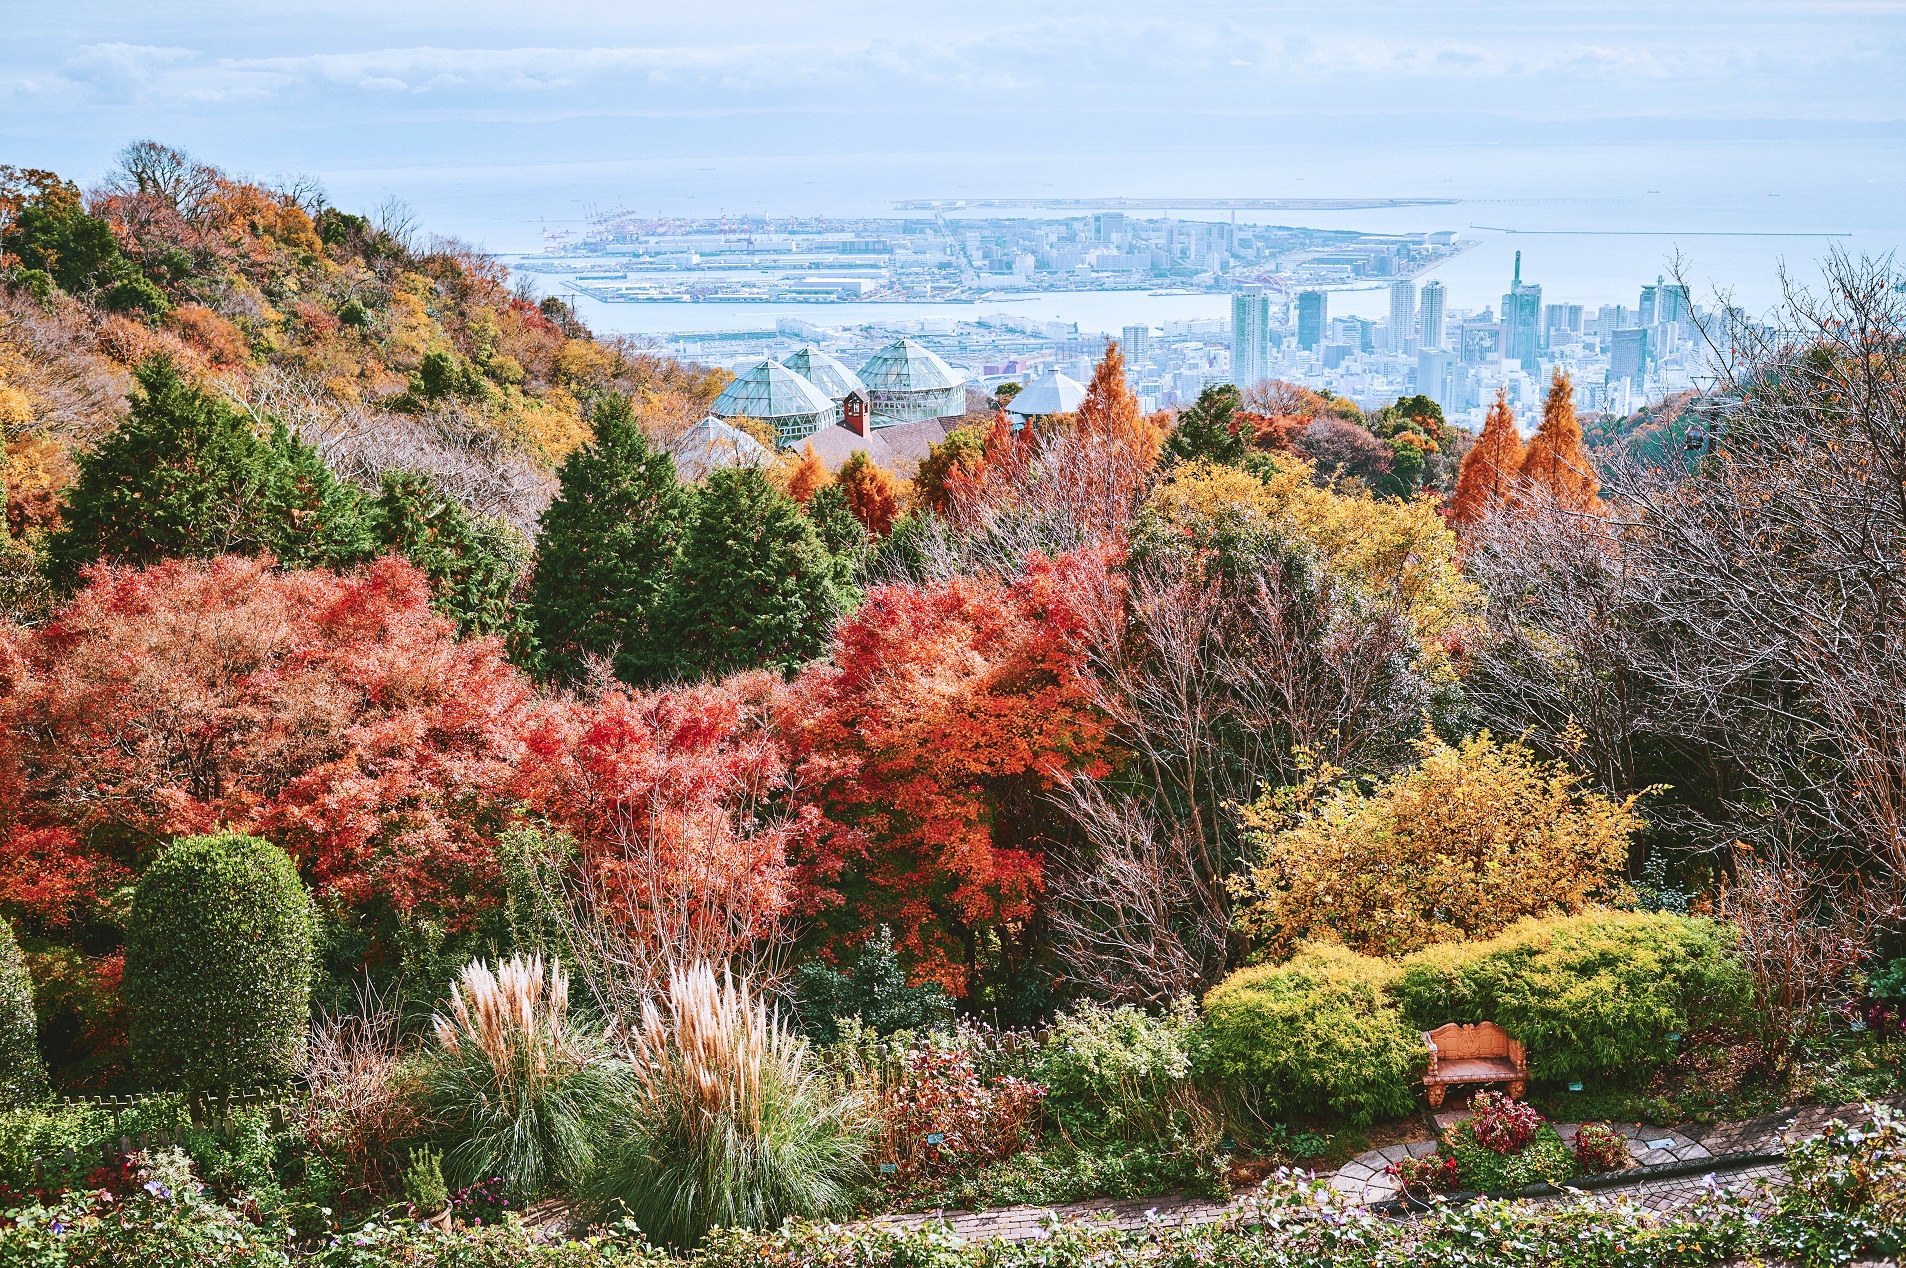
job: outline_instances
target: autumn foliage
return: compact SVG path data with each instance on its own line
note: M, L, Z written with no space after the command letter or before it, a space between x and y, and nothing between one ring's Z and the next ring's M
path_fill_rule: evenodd
M854 929L889 923L902 950L919 959L919 973L963 995L976 962L975 943L984 931L1031 915L1039 889L1045 815L1041 790L1067 771L1105 769L1104 724L1086 708L1077 684L1078 595L1095 592L1106 563L1095 557L1030 560L1024 576L1009 585L965 577L925 587L880 587L839 631L834 664L809 670L797 684L789 726L803 778L828 816L812 864L840 905L834 925Z
M0 850L0 905L41 927L57 928L86 913L114 881L138 871L169 838L226 828L265 836L290 850L321 897L351 906L383 901L400 911L424 907L456 921L483 904L494 870L481 841L487 793L511 767L515 731L530 692L493 639L456 640L454 627L433 613L421 574L389 558L356 575L272 571L268 561L227 557L207 562L170 561L144 571L102 567L59 618L40 630L15 633L6 649L5 750L0 755L0 810L7 832Z
M1522 469L1524 449L1505 391L1499 390L1496 399L1486 416L1483 430L1477 442L1464 458L1455 489L1446 512L1453 527L1466 528L1478 523L1493 511L1508 504L1513 499L1517 480Z
M1580 512L1597 508L1599 483L1593 463L1583 447L1583 434L1574 409L1572 384L1568 375L1559 369L1554 372L1541 423L1524 454L1519 471L1520 490L1525 496L1551 499L1560 510Z
M1331 786L1341 772L1320 768L1307 781L1266 796L1244 813L1259 852L1256 865L1242 883L1238 925L1273 955L1285 955L1302 940L1326 936L1366 955L1400 956L1438 942L1490 937L1523 917L1578 913L1593 901L1619 894L1629 844L1639 825L1634 796L1618 802L1583 788L1584 778L1562 765L1542 762L1520 743L1497 744L1486 732L1452 747L1428 733L1419 744L1420 761L1364 793L1353 783Z

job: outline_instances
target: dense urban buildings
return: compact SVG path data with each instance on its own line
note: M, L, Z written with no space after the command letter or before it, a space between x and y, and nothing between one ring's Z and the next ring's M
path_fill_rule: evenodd
M1016 413L1063 412L1072 392L1089 379L1108 339L1121 343L1131 384L1147 410L1184 405L1213 383L1284 380L1334 392L1372 408L1417 392L1435 399L1452 421L1475 429L1499 388L1526 420L1538 409L1552 368L1570 373L1581 411L1624 413L1694 384L1702 369L1698 324L1705 318L1683 289L1660 279L1637 287L1635 303L1588 307L1561 299L1549 304L1518 257L1501 307L1451 308L1444 283L1370 273L1337 283L1338 290L1382 290L1389 310L1383 317L1332 316L1325 286L1296 287L1281 276L1225 278L1230 300L1217 316L1152 324L1128 321L1101 331L978 305L970 317L941 316L835 326L822 324L826 308L815 307L812 319L778 316L771 329L679 336L668 347L677 356L749 374L770 357L810 381L838 411L848 405L850 386L866 391L871 433L878 438L889 421L951 418L986 406L992 389L1006 382L1042 386ZM844 414L827 422L818 408L786 414L775 426L786 437L807 429L828 448L830 435L854 432ZM1124 214L1104 213L1087 221L1091 238L1128 250L1139 222ZM1169 238L1191 254L1231 248L1233 232L1193 231L1186 221ZM848 368L877 363L920 387L885 387ZM895 391L932 393L928 404L888 405ZM1319 252L1307 268L1341 268ZM900 342L911 348L904 356L884 352ZM932 353L945 373L925 360Z

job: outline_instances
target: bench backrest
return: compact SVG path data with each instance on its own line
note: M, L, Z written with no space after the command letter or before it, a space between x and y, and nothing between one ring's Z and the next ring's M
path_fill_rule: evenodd
M1517 1056L1512 1047L1513 1042L1502 1028L1490 1021L1471 1025L1450 1023L1427 1033L1441 1060Z

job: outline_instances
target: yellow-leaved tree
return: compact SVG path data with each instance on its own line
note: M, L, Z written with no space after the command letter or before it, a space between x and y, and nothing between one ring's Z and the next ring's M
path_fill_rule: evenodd
M1454 675L1456 654L1482 634L1482 592L1461 573L1457 539L1428 496L1405 502L1314 484L1310 463L1281 453L1265 479L1234 467L1202 461L1181 464L1150 494L1140 518L1140 531L1179 534L1195 541L1265 530L1308 545L1338 580L1374 600L1398 603L1423 649L1422 670L1438 682Z
M1561 763L1542 762L1521 742L1499 744L1484 732L1453 747L1425 731L1418 762L1366 791L1326 766L1303 783L1269 793L1243 812L1248 846L1256 849L1256 865L1232 883L1238 898L1234 925L1270 955L1281 959L1305 938L1338 941L1362 954L1399 957L1434 943L1491 937L1523 917L1571 914L1623 892L1621 874L1638 821L1635 796L1619 802L1582 788L1584 778Z

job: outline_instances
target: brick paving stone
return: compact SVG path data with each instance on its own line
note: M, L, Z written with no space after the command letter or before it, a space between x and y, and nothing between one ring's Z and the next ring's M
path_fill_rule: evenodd
M971 1240L999 1239L1017 1242L1038 1238L1049 1221L1104 1220L1127 1232L1154 1226L1177 1227L1209 1223L1224 1217L1233 1203L1179 1196L1161 1198L1085 1202L1056 1207L1023 1207L947 1214L947 1220L957 1234ZM1651 1161L1678 1162L1727 1153L1773 1151L1786 1139L1794 1141L1816 1134L1835 1118L1858 1124L1867 1118L1857 1105L1791 1110L1742 1123L1722 1124L1689 1135L1635 1124L1615 1124L1639 1157L1660 1155ZM1667 1177L1640 1177L1631 1183L1598 1190L1600 1196L1629 1199L1653 1211L1670 1211L1697 1201L1714 1190L1746 1196L1759 1210L1770 1207L1787 1178L1778 1164L1714 1173ZM1382 1170L1402 1150L1412 1157L1434 1152L1434 1140L1371 1151L1351 1161L1335 1174L1322 1174L1334 1190L1368 1203L1386 1200L1395 1194L1394 1182ZM868 1223L898 1227L917 1226L939 1218L938 1212L883 1216ZM1468 1116L1465 1111L1447 1111L1434 1116L1441 1131ZM1673 1138L1671 1148L1650 1150L1641 1142ZM1530 1200L1544 1202L1573 1200L1564 1195ZM1891 1104L1906 1106L1906 1098L1896 1098ZM1558 1132L1575 1126L1559 1123Z

